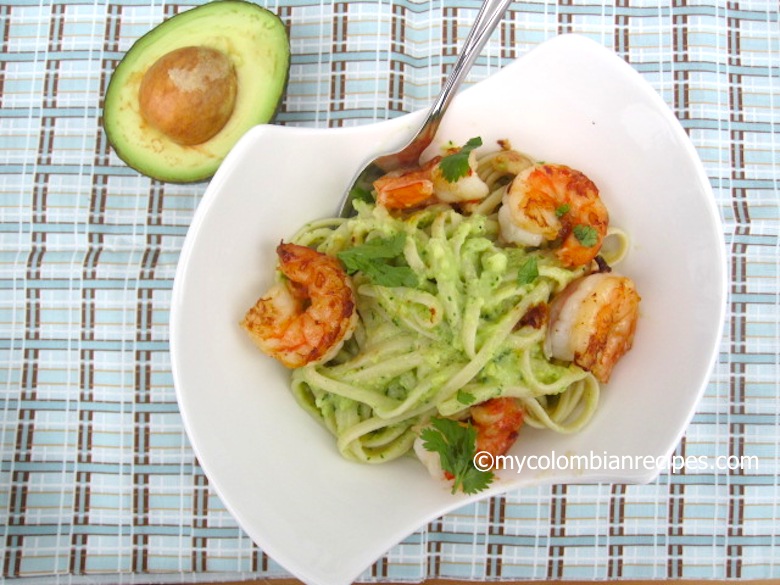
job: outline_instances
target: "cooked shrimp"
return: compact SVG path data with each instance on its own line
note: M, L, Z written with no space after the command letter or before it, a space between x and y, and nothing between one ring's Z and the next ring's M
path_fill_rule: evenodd
M496 456L505 454L514 443L524 419L524 411L516 399L507 397L491 399L471 407L471 421L477 432L476 447L477 452L486 451Z
M504 455L514 443L524 419L524 412L518 401L513 398L502 397L490 399L484 402L471 407L469 418L460 423L465 426L469 421L476 431L476 447L475 454L482 452L487 452L494 456ZM432 477L442 480L453 480L453 474L443 471L439 454L425 449L423 439L418 435L413 444L413 448L418 458L428 470Z
M594 273L573 281L553 301L550 308L550 322L545 343L545 350L551 357L572 362L591 372L600 382L607 383L617 361L632 347L638 316L640 297L632 280L614 273Z
M450 480L453 478L452 474L445 472L442 467L440 455L436 452L427 450L424 446L424 441L418 434L413 443L413 449L415 454L434 479L442 481Z
M289 280L274 285L246 314L241 324L261 350L290 368L294 368L331 359L355 329L358 319L354 292L349 277L337 259L304 246L282 243L277 248L280 272Z
M407 169L392 171L376 180L373 184L376 194L377 204L389 209L405 209L427 205L435 201L433 180L431 174L432 168L437 165L442 157L435 157L419 168Z
M559 243L556 252L557 257L568 267L582 266L591 262L597 255L607 231L609 219L607 210L600 197L597 186L583 173L562 165L541 164L530 167L517 176L507 188L502 200L503 205L499 212L499 220L502 236L507 241L528 246L540 246L546 241Z
M468 155L468 169L463 176L451 182L445 177L440 165L434 166L431 172L434 192L438 200L450 203L459 203L483 200L489 193L489 187L480 177L478 173L478 163L475 150L471 150Z
M478 201L485 198L489 192L489 187L478 175L478 163L475 151L471 150L468 156L468 169L462 177L450 182L444 175L440 166L442 156L435 157L418 168L393 171L381 177L373 183L376 194L377 203L388 209L405 209L428 205L436 202L459 203ZM452 153L458 153L456 148Z

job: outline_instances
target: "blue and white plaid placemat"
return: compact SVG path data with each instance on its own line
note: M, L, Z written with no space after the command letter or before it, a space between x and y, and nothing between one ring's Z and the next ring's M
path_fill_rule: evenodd
M148 180L123 165L112 152L100 127L101 101L109 75L131 43L163 19L198 3L167 4L136 0L10 0L0 5L0 536L0 579L33 578L42 583L199 581L287 575L242 532L209 487L184 434L172 384L167 329L173 278L181 245L205 185L177 186ZM635 67L673 109L702 157L723 219L730 274L730 296L719 359L703 399L677 453L751 459L751 468L666 473L649 485L560 485L523 489L467 507L429 524L389 551L363 575L363 580L419 580L429 577L488 579L607 578L780 578L780 246L780 19L776 0L616 0L605 5L594 0L516 1L469 76L475 83L554 34L582 33L609 47ZM267 4L289 26L293 55L287 96L276 122L289 125L330 126L365 124L428 106L439 89L480 4L475 0L352 0L348 2L284 0Z

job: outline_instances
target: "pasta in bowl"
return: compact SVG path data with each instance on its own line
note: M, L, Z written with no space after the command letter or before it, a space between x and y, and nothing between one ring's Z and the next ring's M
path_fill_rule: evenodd
M182 250L173 289L170 322L172 371L183 422L210 486L254 542L284 568L308 583L347 585L384 552L430 520L477 499L515 490L512 497L524 498L524 487L564 482L650 482L664 467L545 467L496 470L491 486L475 494L451 493L452 483L433 481L414 456L403 456L382 465L364 465L342 456L332 433L304 413L291 390L290 369L261 353L237 324L262 293L274 287L280 241L288 242L304 225L333 215L343 189L369 154L392 150L421 124L423 112L377 124L332 130L263 126L252 129L228 156L201 200ZM588 174L609 212L609 225L630 236L606 235L601 251L615 269L633 280L642 299L634 347L619 359L587 424L573 434L532 428L530 414L507 455L545 460L596 455L659 460L673 452L694 411L717 352L725 298L725 269L718 216L706 176L687 137L661 100L628 65L604 48L579 36L562 36L551 40L456 97L424 162L442 154L449 141L461 147L478 135L486 154L507 137L538 160L558 161ZM554 253L536 261L540 273L558 264ZM301 234L303 247L314 249L322 243ZM484 220L486 235L495 231L497 218ZM352 351L358 338L345 342L340 350ZM480 420L495 413L487 409L477 413Z
M327 218L310 222L278 248L278 281L247 312L241 324L262 351L292 369L291 388L298 403L335 435L339 452L346 458L365 463L386 463L413 451L435 476L453 481L453 489L475 494L490 485L492 473L473 464L478 452L488 452L492 458L505 455L524 424L570 434L585 426L597 408L600 383L607 382L617 361L632 345L641 301L631 278L611 272L629 250L626 233L609 225L609 215L596 186L583 172L562 165L537 163L502 139L495 150L477 154L483 140L475 136L462 147L448 145L443 153L420 165L388 173L355 203L356 215L350 218ZM605 237L613 238L613 246L602 247ZM464 449L459 434L469 443Z

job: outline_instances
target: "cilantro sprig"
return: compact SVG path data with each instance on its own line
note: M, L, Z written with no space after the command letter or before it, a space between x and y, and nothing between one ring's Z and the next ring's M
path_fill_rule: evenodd
M598 241L598 232L594 227L582 224L573 226L573 232L575 237L579 242L581 244L586 247L592 247L596 245Z
M439 167L444 178L448 182L453 183L463 177L468 175L470 171L469 158L470 152L483 145L481 137L474 137L467 141L465 145L457 152L443 157L439 163Z
M476 400L476 397L471 393L460 388L457 392L456 397L457 401L462 404L467 405L473 404Z
M431 426L426 427L421 433L424 448L428 451L438 453L442 469L453 476L452 494L456 493L460 489L466 494L473 494L488 488L495 475L491 472L478 469L474 464L473 459L476 453L476 429L469 423L464 425L454 420L436 417L431 419Z
M377 285L390 287L401 286L415 287L418 283L417 274L403 261L403 251L406 237L405 233L401 232L387 238L376 238L354 247L341 251L337 255L350 275L360 271L372 282Z
M539 275L537 256L529 256L519 268L517 281L519 285L532 284Z
M582 224L578 224L573 227L573 234L580 244L586 247L592 247L598 243L598 232L594 227ZM562 218L568 214L571 209L571 204L565 203L555 209L555 214L557 218Z

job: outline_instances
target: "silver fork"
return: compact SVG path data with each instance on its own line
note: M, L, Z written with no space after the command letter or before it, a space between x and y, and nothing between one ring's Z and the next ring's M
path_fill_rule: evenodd
M502 18L512 0L485 0L465 41L459 56L442 88L440 93L430 109L424 124L408 144L399 151L383 154L370 160L356 175L342 198L338 211L339 217L348 217L354 214L353 200L362 194L370 193L374 180L390 171L418 163L420 156L433 140L441 121L457 90L495 28Z

